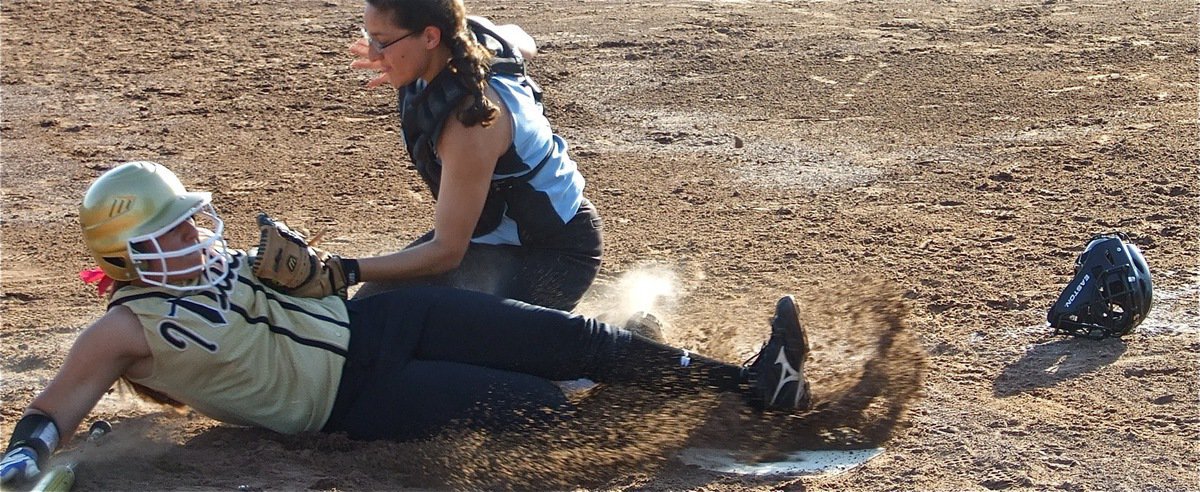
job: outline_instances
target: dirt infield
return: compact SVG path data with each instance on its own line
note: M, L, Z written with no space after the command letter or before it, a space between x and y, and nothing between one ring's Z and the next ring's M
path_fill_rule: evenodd
M585 172L588 193L605 219L606 255L602 281L579 310L591 314L627 308L633 275L652 288L670 342L732 361L754 354L777 296L795 293L814 338L813 376L820 406L807 416L758 419L723 399L669 400L604 388L588 398L575 421L530 435L455 435L430 443L356 443L337 436L287 436L229 426L139 402L115 390L92 413L116 427L102 448L66 450L82 458L78 490L381 490L424 488L799 490L1029 489L1050 490L1179 490L1200 488L1198 243L1196 6L1187 1L738 1L467 1L472 12L524 26L540 43L531 71L545 89L548 115ZM0 3L3 170L0 435L7 436L27 403L53 375L76 335L104 306L76 274L89 265L78 234L76 206L89 181L118 162L140 159L164 162L192 188L212 191L235 246L256 239L252 215L259 210L327 232L325 246L350 256L396 249L430 228L432 203L400 142L394 92L362 89L367 75L351 70L345 47L358 33L362 6L353 0L174 1L9 1ZM1069 278L1074 257L1092 234L1124 230L1143 249L1155 277L1155 305L1149 319L1123 341L1087 341L1051 336L1043 326L1046 310ZM829 479L753 480L714 475L672 460L674 449L719 440L768 453L796 446L846 447L883 442L888 452L857 471Z

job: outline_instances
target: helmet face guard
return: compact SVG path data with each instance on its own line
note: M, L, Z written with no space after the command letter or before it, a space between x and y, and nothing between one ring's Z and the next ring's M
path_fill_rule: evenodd
M160 164L142 161L124 163L104 173L89 187L80 206L80 221L85 243L99 266L109 278L120 281L139 281L151 285L182 291L208 289L223 281L228 275L228 258L223 237L224 225L211 204L211 194L204 192L188 192L175 174ZM162 237L187 220L194 220L199 238L194 244L180 245L173 243L177 250L164 250Z
M183 291L203 290L214 287L228 276L228 261L225 253L226 245L223 235L224 225L211 204L205 201L184 215L156 231L144 235L128 238L127 251L139 279L148 284ZM197 243L177 250L164 250L158 239L188 219L195 219L200 238ZM191 266L172 271L166 260L174 258L195 256L200 253L204 259ZM172 282L172 277L178 278L182 276L195 277L195 282L190 280L184 283Z
M1122 233L1094 236L1076 262L1075 275L1050 309L1047 323L1057 332L1077 336L1098 339L1124 336L1144 320L1152 305L1152 283L1148 266L1140 251Z

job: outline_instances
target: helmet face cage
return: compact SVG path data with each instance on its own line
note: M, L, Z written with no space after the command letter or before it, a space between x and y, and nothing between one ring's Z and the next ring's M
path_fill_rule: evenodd
M1093 238L1076 262L1075 276L1050 310L1048 317L1049 325L1061 333L1090 338L1120 337L1132 331L1145 317L1149 310L1152 298L1152 286L1149 270L1139 250L1123 235L1101 235Z
M228 276L228 261L225 241L223 237L224 223L207 200L174 221L152 233L129 238L126 245L129 257L140 280L148 284L183 291L203 290L214 287ZM164 250L159 241L161 237L185 221L194 219L201 239L195 244L177 250ZM167 263L168 259L193 256L201 252L203 260L194 265L171 271ZM197 272L201 273L194 280L190 279L182 283L173 282L171 277L192 276Z

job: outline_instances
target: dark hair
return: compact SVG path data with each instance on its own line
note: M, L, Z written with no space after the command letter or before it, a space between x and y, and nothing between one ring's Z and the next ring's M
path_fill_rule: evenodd
M457 119L467 127L478 125L487 127L497 118L498 108L483 95L487 85L492 53L478 42L468 29L466 21L466 9L461 0L366 0L368 4L382 12L390 13L392 23L398 27L414 30L421 30L428 26L438 27L441 31L441 40L451 51L450 69L474 99L472 103L458 112Z
M121 376L119 380L128 385L134 392L142 400L172 407L179 410L187 405L174 399L164 393L134 382L126 376Z
M106 292L101 293L102 295L106 294L109 302L111 302L117 291L126 286L132 285L132 281L120 280L114 280Z

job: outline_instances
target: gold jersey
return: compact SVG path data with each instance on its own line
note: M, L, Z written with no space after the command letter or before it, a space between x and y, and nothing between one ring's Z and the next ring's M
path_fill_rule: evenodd
M213 289L184 293L156 287L126 286L115 293L109 308L118 305L129 307L140 320L153 357L153 374L133 381L166 394L212 418L233 424L258 426L287 434L320 430L331 413L348 348L350 334L347 309L343 300L335 296L318 299L290 297L266 286L252 274L249 258L242 251L230 251L227 278Z

